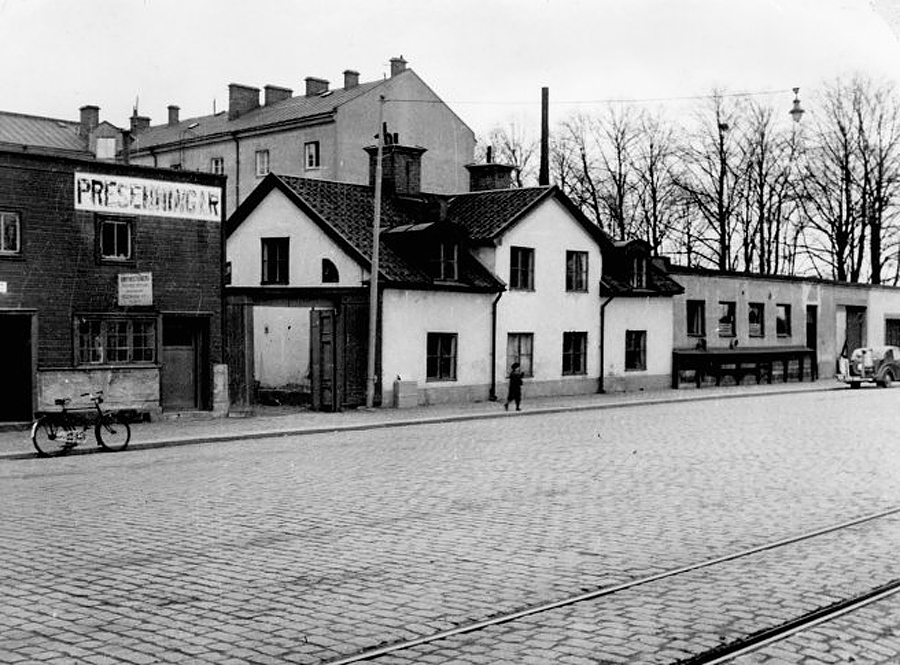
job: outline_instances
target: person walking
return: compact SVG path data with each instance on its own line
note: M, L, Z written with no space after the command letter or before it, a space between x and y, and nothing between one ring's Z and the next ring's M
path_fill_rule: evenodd
M520 363L514 362L511 367L508 377L509 382L507 399L504 405L505 410L508 410L510 402L515 402L516 411L521 411L520 407L522 395L522 389L524 374L520 369Z

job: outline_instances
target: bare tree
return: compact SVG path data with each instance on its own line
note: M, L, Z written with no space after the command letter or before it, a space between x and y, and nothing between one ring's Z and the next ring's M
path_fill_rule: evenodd
M487 146L492 148L492 158L494 162L506 164L514 167L514 186L519 187L537 185L537 173L535 165L538 159L539 141L532 136L512 119L506 125L494 127L488 134L486 138L479 139L475 158L481 161L486 161Z
M602 120L595 120L591 125L599 170L597 175L601 196L611 227L615 229L617 238L624 241L632 230L635 208L634 198L637 187L637 176L634 166L638 127L631 112L625 107L609 105Z
M556 151L568 155L566 160L568 179L560 184L564 192L581 208L584 213L604 230L609 231L604 222L604 205L598 181L598 166L596 162L592 128L593 121L588 115L578 114L561 123L554 143ZM559 154L555 160L558 164L564 160Z

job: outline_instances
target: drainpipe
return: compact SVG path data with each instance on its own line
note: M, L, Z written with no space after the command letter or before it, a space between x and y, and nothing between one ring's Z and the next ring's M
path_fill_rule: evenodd
M241 203L240 196L240 156L239 141L236 132L232 132L231 135L235 143L235 195L234 204L236 208Z
M501 290L497 295L492 304L491 335L491 382L489 392L489 401L497 401L496 386L496 341L497 319L497 308L499 299L502 297L503 293Z
M615 298L610 296L601 304L600 313L600 369L598 387L598 393L602 394L606 393L604 384L605 370L605 356L604 352L605 348L605 309L610 302Z

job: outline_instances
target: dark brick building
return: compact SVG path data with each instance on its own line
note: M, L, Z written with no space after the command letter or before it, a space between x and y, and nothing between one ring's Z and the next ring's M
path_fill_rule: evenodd
M164 410L227 409L227 377L223 362L221 313L224 200L225 177L117 164L76 155L35 154L27 148L0 145L0 363L5 375L0 392L0 422L29 420L35 410L52 408L54 398L69 396L78 404L81 393L104 389L109 406L155 413Z

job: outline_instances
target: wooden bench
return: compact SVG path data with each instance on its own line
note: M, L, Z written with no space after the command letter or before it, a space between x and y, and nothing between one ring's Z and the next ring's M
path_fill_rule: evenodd
M788 382L788 369L791 361L797 361L799 367L798 378L803 381L805 364L809 361L811 379L816 380L817 370L814 351L806 347L798 346L784 346L780 347L758 347L698 349L673 349L672 387L676 389L680 386L680 372L694 370L696 387L701 388L704 376L713 376L717 386L721 385L722 375L732 375L737 383L741 383L744 377L751 374L756 378L757 383L761 383L764 372L768 383L772 382L773 366L780 363L782 367L782 377L784 382Z

